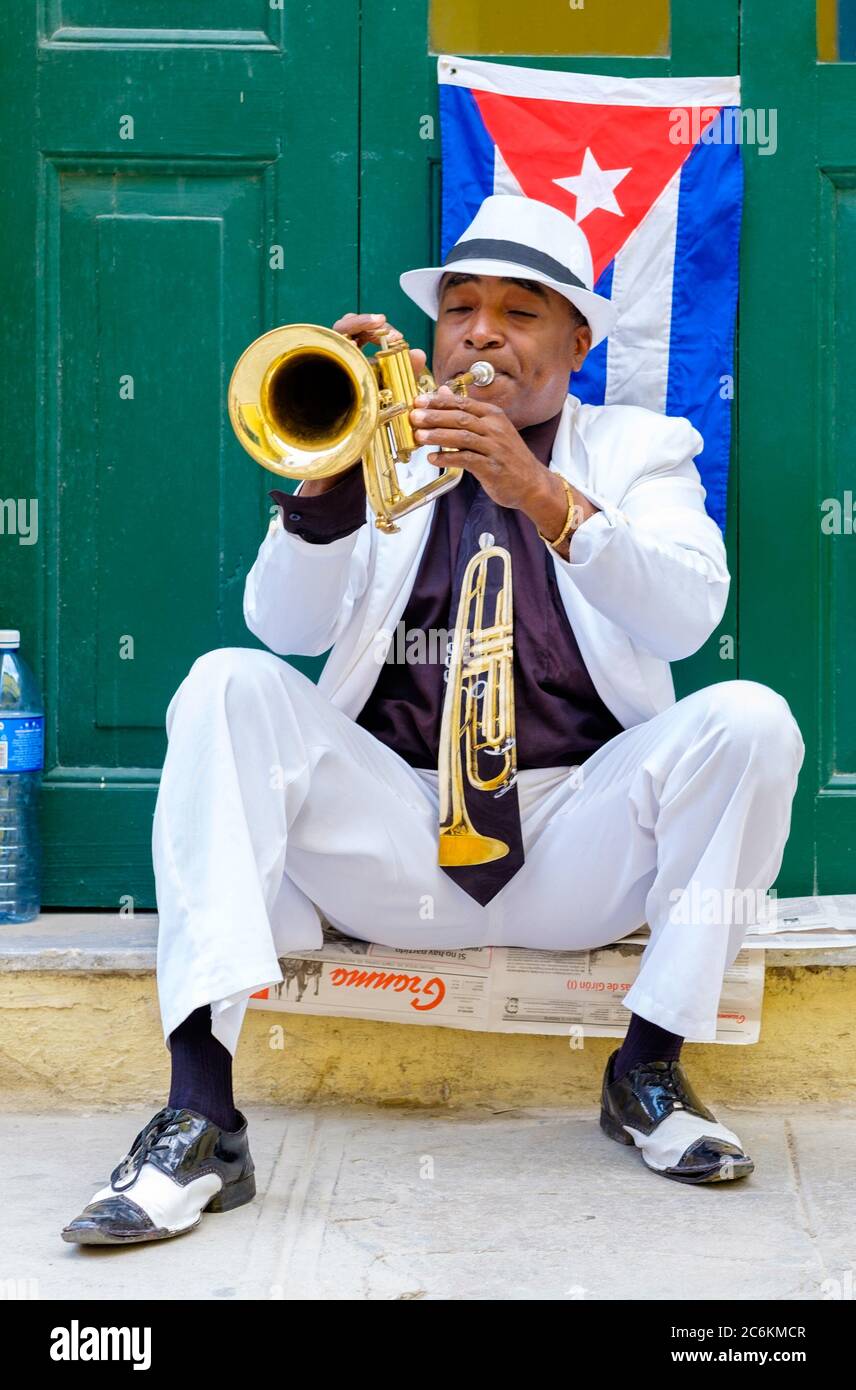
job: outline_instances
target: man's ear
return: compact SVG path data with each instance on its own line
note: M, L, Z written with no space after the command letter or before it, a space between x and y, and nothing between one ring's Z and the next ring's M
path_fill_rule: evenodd
M572 330L573 346L571 371L579 371L591 347L592 333L589 324L578 326Z

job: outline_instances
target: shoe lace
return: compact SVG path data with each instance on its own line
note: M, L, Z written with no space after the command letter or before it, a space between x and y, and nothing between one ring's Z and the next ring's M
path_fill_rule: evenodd
M659 1076L668 1075L670 1076L674 1074L678 1063L674 1060L669 1060L666 1062L652 1063L642 1062L638 1063L634 1069L647 1074L654 1074Z
M639 1063L634 1070L640 1075L656 1079L660 1084L671 1091L675 1099L675 1106L688 1109L695 1110L695 1104L686 1084L680 1059L669 1059L666 1063L664 1069L662 1064Z
M165 1107L154 1116L136 1136L129 1151L116 1167L111 1174L111 1185L115 1191L123 1191L132 1186L138 1176L143 1164L150 1155L155 1152L168 1150L167 1138L179 1130L182 1122L175 1111Z

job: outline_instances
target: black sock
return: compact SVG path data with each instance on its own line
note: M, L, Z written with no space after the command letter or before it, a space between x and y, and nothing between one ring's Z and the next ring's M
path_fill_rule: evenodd
M212 1035L210 1003L192 1012L169 1036L171 1055L171 1084L168 1105L177 1108L187 1108L202 1114L222 1129L232 1131L240 1126L234 1104L232 1084L232 1057L228 1049Z
M666 1030L642 1017L632 1014L627 1033L615 1059L612 1079L617 1080L638 1063L660 1060L678 1060L684 1038Z

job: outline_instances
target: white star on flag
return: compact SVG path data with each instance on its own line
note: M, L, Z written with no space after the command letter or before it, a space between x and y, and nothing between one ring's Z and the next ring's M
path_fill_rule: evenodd
M631 168L609 170L600 168L591 150L588 146L584 155L582 169L578 175L553 179L555 183L572 194L577 198L575 221L579 224L594 210L601 209L623 217L623 213L615 196L614 189L631 172Z

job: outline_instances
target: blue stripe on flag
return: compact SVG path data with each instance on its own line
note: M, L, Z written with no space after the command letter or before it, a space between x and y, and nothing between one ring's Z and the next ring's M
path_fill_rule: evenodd
M734 137L740 121L739 107L724 108L711 126L711 142L717 134L721 143L698 143L684 164L679 189L666 413L688 417L704 438L704 449L696 461L706 493L706 509L725 532L727 487L731 434L732 400L721 395L722 376L734 381L734 333L738 285L738 255L743 192L743 171L740 142Z
M584 403L594 405L603 405L605 400L607 365L607 355L609 339L607 338L589 352L579 372L571 375L569 389L575 395ZM594 286L595 292L609 299L612 299L612 283L615 263L614 259L603 271Z
M442 150L441 260L471 222L485 198L494 192L495 146L485 127L476 102L470 90L442 83L438 87Z

